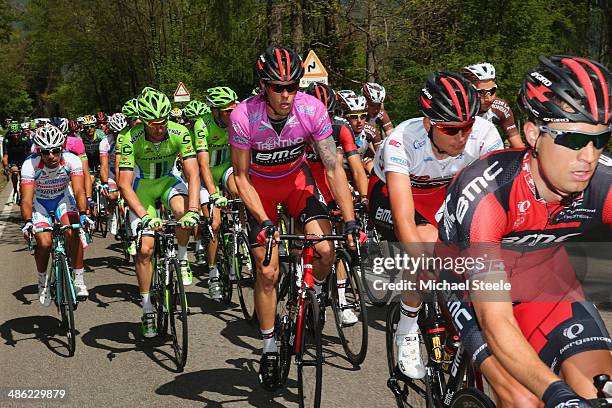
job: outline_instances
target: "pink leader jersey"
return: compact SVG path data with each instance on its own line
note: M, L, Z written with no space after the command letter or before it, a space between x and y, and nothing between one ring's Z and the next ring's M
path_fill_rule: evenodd
M251 150L251 162L249 174L272 179L282 178L292 173L301 167L305 160L305 145L311 141L319 141L331 136L333 130L327 111L323 103L314 97L301 92L297 92L285 124L279 135L271 125L266 110L267 104L262 94L250 98L240 103L230 116L229 139L231 146L243 150Z

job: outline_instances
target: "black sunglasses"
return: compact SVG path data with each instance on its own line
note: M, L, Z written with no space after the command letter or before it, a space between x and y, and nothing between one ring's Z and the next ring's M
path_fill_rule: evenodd
M497 88L497 86L493 86L493 87L486 89L481 89L475 88L476 91L480 97L488 96L492 96L495 95Z
M345 117L350 120L354 120L358 119L365 120L368 118L368 114L366 113L358 113L354 114L346 114Z
M284 85L283 84L269 83L267 84L272 91L279 94L286 90L287 90L288 93L296 93L299 88L299 83L297 82L292 82L292 83Z
M579 150L587 146L591 141L596 149L604 149L608 144L612 135L612 127L598 133L588 133L572 131L564 131L550 128L546 126L537 126L541 131L547 133L553 137L555 143L573 150Z
M40 149L40 151L41 155L45 155L47 156L51 154L56 155L56 156L60 154L62 150L61 146L56 148L50 149Z

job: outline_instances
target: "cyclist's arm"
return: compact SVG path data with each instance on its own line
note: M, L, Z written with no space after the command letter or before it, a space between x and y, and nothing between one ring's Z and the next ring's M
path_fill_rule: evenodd
M231 146L231 156L235 182L240 196L246 207L255 220L260 224L269 218L265 212L259 195L252 184L248 174L251 158L250 150L241 149L233 146Z
M216 192L216 188L210 167L209 156L208 151L200 151L197 156L197 160L199 165L199 172L206 188L210 194L214 194Z
M108 155L102 155L101 153L100 158L100 180L103 184L108 184L109 174Z
M506 131L506 135L509 142L512 148L524 148L525 146L518 130L518 129L514 128L509 131Z
M34 187L35 189L34 183L27 184L21 183L21 201L20 210L23 221L32 219L32 209L33 205Z
M85 212L87 209L87 202L85 193L84 182L84 174L80 173L76 175L74 174L71 175L71 181L73 193L77 204L77 206L80 212Z
M496 100L502 103L498 104L500 105L494 104L493 107L497 115L500 119L500 126L505 134L512 148L524 148L525 146L522 140L518 129L516 125L515 119L512 111L510 107L506 102L501 100ZM499 108L495 107L499 106Z
M362 162L359 155L352 155L346 158L351 172L354 185L357 190L362 198L365 198L367 196L368 184L368 179L365 172Z
M381 121L383 129L385 132L386 136L390 135L394 129L394 127L392 123L386 110L383 110L383 113Z
M134 173L133 169L129 169L123 168L121 171L121 175L119 183L119 188L122 196L129 207L134 213L134 214L140 218L147 214L147 212L132 187L134 179Z
M314 141L314 144L325 168L325 174L334 197L338 206L341 210L345 221L355 221L354 210L346 176L342 163L338 161L337 154L337 148L331 135L324 139Z
M5 153L3 156L2 161L3 169L7 169L8 167L8 154Z
M91 198L93 195L93 191L92 184L93 183L89 182L91 180L90 173L87 156L83 155L84 156L80 156L82 162L83 170L83 181L86 197L87 197Z
M193 157L183 159L183 171L187 179L188 187L188 209L199 212L200 208L199 202L200 182L197 160Z

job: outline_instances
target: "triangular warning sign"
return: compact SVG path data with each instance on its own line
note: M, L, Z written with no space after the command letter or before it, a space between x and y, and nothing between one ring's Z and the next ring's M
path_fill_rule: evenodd
M180 82L174 94L175 97L179 97L190 96L190 95L187 89L183 83L181 82Z
M310 50L304 62L304 71L305 69L304 77L327 77L328 75L326 70L316 54L313 50Z

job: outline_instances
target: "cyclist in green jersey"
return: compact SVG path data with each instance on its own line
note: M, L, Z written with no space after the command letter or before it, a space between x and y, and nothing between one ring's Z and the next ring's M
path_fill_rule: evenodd
M143 228L140 252L136 255L135 264L140 292L143 298L142 336L149 338L157 335L156 318L149 292L152 278L151 258L154 247L153 230L162 226L162 222L156 211L156 201L161 199L165 207L170 209L182 227L176 230L178 245L178 255L183 283L188 286L193 282L187 259L187 246L190 234L190 229L199 223L199 208L198 203L199 181L196 157L189 132L184 126L168 121L171 106L168 97L160 91L146 87L138 98L138 112L143 123L135 126L122 140L120 165L121 173L120 190L130 209L130 222L135 235L139 226ZM172 165L179 154L183 161L183 169L188 181L188 188L183 180L171 174Z
M237 105L238 97L232 89L227 87L215 87L207 90L207 103L211 107L210 112L197 121L194 126L195 138L195 146L198 156L201 177L208 191L213 193L210 198L215 204L212 216L212 224L213 236L209 243L207 251L209 270L209 292L212 299L219 301L222 297L222 290L219 278L219 273L216 262L218 242L217 237L220 225L221 216L219 207L226 205L227 201L220 189L221 184L232 196L237 196L237 190L232 173L229 145L228 126L230 114Z

